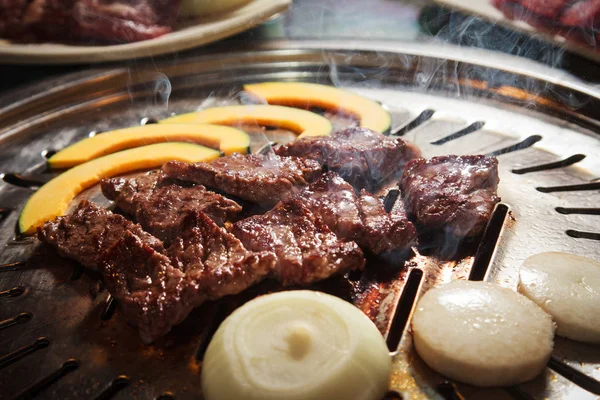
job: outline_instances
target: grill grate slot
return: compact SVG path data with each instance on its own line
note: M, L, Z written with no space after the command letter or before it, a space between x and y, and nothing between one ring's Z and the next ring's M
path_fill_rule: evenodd
M0 272L16 271L17 270L26 265L26 262L18 261L20 262L15 262L3 264L0 264Z
M414 119L407 124L403 126L395 128L391 132L390 136L402 136L421 125L430 119L434 115L435 111L430 109L427 109L422 112Z
M47 150L43 150L40 154L43 158L48 159L55 155L59 150L53 149L45 149Z
M465 400L464 396L460 393L456 385L450 381L446 381L437 385L436 389L445 400Z
M0 223L5 219L6 219L11 212L13 210L6 208L0 208Z
M600 395L600 381L596 380L591 377L564 363L557 358L552 356L548 364L548 367L582 388L588 391L597 395Z
M15 246L30 245L34 243L35 239L32 237L27 237L23 236L19 233L18 232L18 222L15 226L15 230L17 231L15 235L6 245L9 246Z
M389 190L385 197L383 201L386 212L390 213L392 209L396 202L397 202L400 195L400 190L396 188Z
M582 154L577 154L560 161L527 167L515 169L514 168L511 172L519 175L529 173L555 169L567 167L577 163L583 160L586 156Z
M1 369L37 351L45 348L49 346L50 342L46 337L39 338L33 343L27 346L25 346L19 349L0 357L0 369Z
M140 125L144 126L146 125L157 124L159 123L159 119L152 117L145 117L140 120Z
M478 247L469 276L469 280L478 281L484 280L492 260L496 251L497 247L505 222L511 208L506 204L502 203L498 203L495 208Z
M96 396L94 400L109 400L115 396L121 391L128 387L131 383L131 379L125 375L121 375L112 381L110 385L103 391L97 396Z
M205 326L200 336L198 347L195 353L195 357L196 361L201 362L203 359L210 342L220 325L235 308L240 304L235 300L230 304L228 304L221 302L212 305L213 309L208 320L205 322Z
M389 352L396 352L398 348L404 332L414 309L423 278L423 271L415 268L411 271L405 286L398 302L397 307L393 316L388 335L386 340Z
M43 177L39 175L35 175L25 176L21 174L13 173L8 173L4 174L1 174L1 176L4 181L5 182L15 186L32 189L36 189L48 182L50 178Z
M543 193L561 192L576 191L581 191L600 190L600 182L591 182L591 183L568 185L557 186L549 187L538 187L535 189Z
M555 209L558 213L563 214L571 214L592 215L600 215L600 208L574 208L556 207Z
M491 152L486 155L491 156L498 156L520 150L528 148L532 146L536 143L542 140L542 136L538 135L533 135L528 137L522 141L513 145Z
M100 315L101 320L104 321L110 320L113 316L115 312L117 305L118 305L117 300L112 297L109 293L106 299L104 307Z
M19 314L15 316L2 321L0 321L0 330L3 330L13 326L22 324L26 323L31 320L33 314L24 312Z
M18 297L24 294L25 290L24 288L19 286L20 287L15 287L7 290L1 291L0 292L0 299L7 298L11 298Z
M397 392L393 391L389 391L391 392L386 393L382 400L402 400L403 398L401 394Z
M45 378L39 381L28 388L15 397L15 400L28 400L33 398L45 390L53 384L61 379L68 374L76 370L79 366L79 362L74 359L69 359L62 365L60 369L49 375Z
M486 123L482 121L478 121L457 132L447 136L435 141L430 142L433 145L441 145L451 141L462 137L482 129L485 124Z
M516 387L508 387L504 389L504 390L514 398L518 400L535 400L535 398L522 390L518 387L514 386Z
M600 233L591 232L587 232L569 229L569 230L565 231L566 234L571 237L576 238L587 239L596 240L600 240Z

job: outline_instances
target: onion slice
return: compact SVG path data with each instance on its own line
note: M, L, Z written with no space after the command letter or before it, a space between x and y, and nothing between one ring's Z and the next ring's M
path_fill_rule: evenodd
M331 295L310 291L289 291L262 296L247 303L229 316L217 330L206 352L202 370L202 382L203 394L207 400L229 400L234 399L259 400L283 399L296 400L353 400L378 400L385 394L388 388L391 369L391 360L383 337L371 321L358 309L351 304Z

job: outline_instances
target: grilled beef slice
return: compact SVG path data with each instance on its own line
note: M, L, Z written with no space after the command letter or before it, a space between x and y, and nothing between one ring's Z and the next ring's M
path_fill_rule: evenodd
M38 229L38 236L41 241L51 245L56 248L61 256L72 259L91 269L98 269L102 253L110 247L128 232L136 236L149 247L158 252L164 251L162 242L144 231L141 226L130 221L120 215L115 214L84 199L72 214L56 218L54 221L47 222L44 226Z
M183 321L192 309L204 301L203 297L194 298L187 294L193 285L184 272L172 266L170 259L165 255L148 246L137 236L127 231L122 237L111 246L103 255L102 271L104 275L107 289L118 301L121 309L129 321L138 328L141 339L146 343L150 343L170 331L173 326Z
M197 285L197 290L209 299L215 299L228 295L239 293L272 273L276 262L275 253L263 251L257 252L248 251L234 235L219 227L203 213L197 212L186 214L183 225L188 227L183 232L168 248L167 253L173 264L188 275Z
M353 241L343 242L328 228L318 216L313 213L299 199L291 199L279 203L274 208L263 215L257 215L238 222L233 226L233 232L248 249L255 251L269 251L277 254L278 264L275 271L275 276L284 286L308 284L317 281L352 270L363 268L365 263L362 251Z
M401 201L397 202L392 213L386 212L383 201L363 190L359 199L351 185L334 172L328 172L296 196L309 209L320 217L327 226L342 240L351 240L357 242L362 249L376 254L398 250L405 250L416 244L416 231L413 225L406 216Z
M499 181L498 172L498 163L496 158L479 155L472 155L462 156L451 155L430 158L413 160L406 165L404 174L400 182L403 197L407 212L414 218L419 226L428 230L443 230L458 237L476 236L481 233L490 217L495 204L501 200L497 195L497 189Z
M372 192L386 182L400 177L404 166L407 161L420 157L420 149L400 138L392 138L361 127L353 127L345 130L336 132L330 136L314 137L309 137L297 140L287 145L279 147L275 152L281 156L294 156L303 157L315 160L329 170L337 172L357 189L364 188Z
M296 198L302 201L305 206L320 217L327 226L342 240L356 240L361 234L364 227L358 207L358 200L353 187L335 172L327 172L316 181L306 188L299 192Z
M360 236L357 239L358 244L363 248L369 249L372 253L377 254L399 250L406 250L417 244L417 232L413 224L408 220L401 199L396 202L390 213L386 212L383 201L362 189L359 201L360 213L363 224L363 229Z
M275 254L267 252L248 252L235 237L218 226L207 216L200 212L186 214L184 225L189 227L169 248L166 255L149 247L138 237L129 232L104 253L102 267L108 291L118 299L125 314L137 327L143 341L148 344L170 331L173 326L181 322L191 310L205 301L239 293L272 273L275 263Z
M209 191L202 185L184 187L166 179L159 172L130 179L121 178L107 179L103 180L101 184L103 194L109 199L115 201L118 207L131 216L149 232L167 243L171 242L180 234L183 216L190 212L199 211L203 212L219 225L223 225L225 221L232 218L243 209L235 202L219 194Z
M174 161L166 163L162 169L169 178L198 183L258 204L273 205L299 187L306 186L321 174L321 167L317 162L296 157L279 157L273 154L267 155L250 154L250 155L233 154L207 163L202 162L190 164Z

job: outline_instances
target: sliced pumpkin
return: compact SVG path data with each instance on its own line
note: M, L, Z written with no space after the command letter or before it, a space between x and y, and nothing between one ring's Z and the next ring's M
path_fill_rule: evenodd
M203 124L177 124L170 125L152 124L144 126L133 127L106 132L80 141L58 152L48 159L48 163L51 168L55 169L72 167L102 156L126 149L157 143L168 142L193 142L222 151L226 155L236 152L241 153L246 153L250 144L250 136L242 131L231 127Z
M266 82L262 83L245 85L244 90L262 101L272 104L304 108L317 107L333 110L337 110L354 116L359 120L360 126L383 133L389 130L391 126L391 116L379 103L349 91L325 85L299 82Z
M227 106L210 108L195 112L176 116L160 121L161 124L183 124L198 123L226 125L245 124L254 124L279 127L295 132L299 137L314 136L325 136L331 134L333 127L329 120L317 114L307 111L289 107L265 105L233 105Z
M185 162L192 162L209 161L219 157L220 151L196 144L171 142L155 144L126 150L95 159L70 169L48 182L35 192L25 205L20 215L18 224L20 232L27 235L35 233L37 227L54 218L65 213L76 195L105 178L134 171L156 168L171 160L177 160Z

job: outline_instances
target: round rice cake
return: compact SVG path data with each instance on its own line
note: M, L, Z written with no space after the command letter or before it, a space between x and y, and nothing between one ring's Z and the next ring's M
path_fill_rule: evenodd
M572 254L560 252L545 252L527 258L521 268L519 276L519 291L537 304L552 316L557 325L556 334L578 341L593 343L600 343L600 278L600 263L588 258Z
M485 387L515 385L532 379L543 371L551 355L555 328L552 318L533 302L515 291L487 282L455 281L446 285L430 290L419 301L412 320L412 328L415 347L419 355L432 369L449 378L469 384Z

